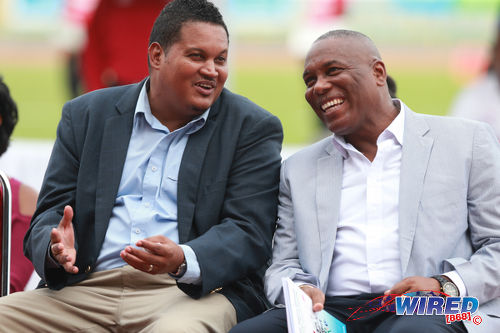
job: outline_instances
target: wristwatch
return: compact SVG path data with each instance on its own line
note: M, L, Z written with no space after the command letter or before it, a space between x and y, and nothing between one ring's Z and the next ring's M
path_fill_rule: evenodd
M440 283L440 291L445 294L451 297L454 297L459 296L459 291L457 286L447 277L443 275L437 275L431 277L435 279Z
M184 261L181 263L176 272L169 273L170 276L177 279L182 277L185 273L187 269L187 266L185 258Z

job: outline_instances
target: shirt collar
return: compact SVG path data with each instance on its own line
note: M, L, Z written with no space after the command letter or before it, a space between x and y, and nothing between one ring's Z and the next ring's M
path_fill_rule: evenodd
M134 124L137 123L139 114L143 114L146 121L153 129L160 130L170 134L170 130L157 119L152 113L148 97L149 79L143 84L137 102L134 115ZM178 130L185 129L187 134L191 134L197 131L203 127L206 122L207 121L210 109L209 107L204 113L198 116L193 119L187 124Z
M393 121L389 125L380 135L379 140L390 133L402 147L403 144L405 114L405 110L406 106L398 99L393 99L394 104L400 111ZM343 136L339 136L334 133L333 136L333 143L336 148L341 154L344 158L348 158L348 150L356 150L352 145L346 142Z
M404 133L404 129L406 106L398 99L393 99L394 104L399 110L400 111L396 117L387 128L386 131L388 131L393 134L393 135L402 147L403 143Z

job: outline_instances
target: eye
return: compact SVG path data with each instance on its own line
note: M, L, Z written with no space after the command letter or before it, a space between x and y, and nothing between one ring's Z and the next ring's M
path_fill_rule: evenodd
M329 67L327 70L327 75L331 75L336 74L344 69L340 68L341 67Z
M192 53L188 55L188 57L194 60L199 60L203 59L203 58L202 54L198 53Z
M226 62L226 58L222 56L220 56L216 58L215 61L217 64L224 65Z
M317 80L313 77L307 77L303 79L305 80L304 81L307 88L309 88L313 86L316 81Z

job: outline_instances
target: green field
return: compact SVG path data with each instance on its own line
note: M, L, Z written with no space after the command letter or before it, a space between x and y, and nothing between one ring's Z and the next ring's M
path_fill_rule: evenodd
M301 78L301 67L288 64L280 66L259 64L254 66L247 65L237 68L231 75L232 90L248 97L276 115L281 119L285 132L285 144L304 144L317 139L322 133L320 124L304 99L304 85ZM29 65L25 66L4 64L0 72L9 86L19 108L20 120L13 136L19 138L38 138L51 139L55 138L55 133L62 106L68 98L62 67L57 65ZM391 73L398 83L398 95L414 110L418 112L443 115L447 113L451 102L463 82L454 78L445 70L439 70L435 68L412 70L397 67Z
M60 118L62 106L68 96L66 90L64 83L64 74L62 67L45 65L28 65L26 66L14 65L2 66L0 73L3 77L5 83L9 86L11 93L17 104L19 115L19 122L15 129L13 136L19 138L36 138L51 139L55 138L57 124Z

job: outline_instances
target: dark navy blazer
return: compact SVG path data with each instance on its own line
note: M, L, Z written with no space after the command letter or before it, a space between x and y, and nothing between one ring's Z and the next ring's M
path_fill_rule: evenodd
M201 269L202 283L198 286L179 283L179 287L191 297L198 298L215 290L225 295L235 307L239 321L265 310L266 302L262 286L262 274L271 254L271 242L276 220L281 145L283 135L280 121L276 117L245 98L224 89L211 108L207 122L203 128L190 136L182 158L178 180L178 227L180 243L189 245L195 252ZM103 242L119 186L133 124L134 111L143 82L137 84L103 89L86 94L66 103L63 109L55 143L39 197L38 205L24 243L25 253L32 261L38 274L42 277L42 284L52 289L59 289L85 279L93 270ZM74 207L74 223L77 253L76 264L80 272L75 275L66 273L62 268L50 269L44 265L51 231L60 222L65 204Z

